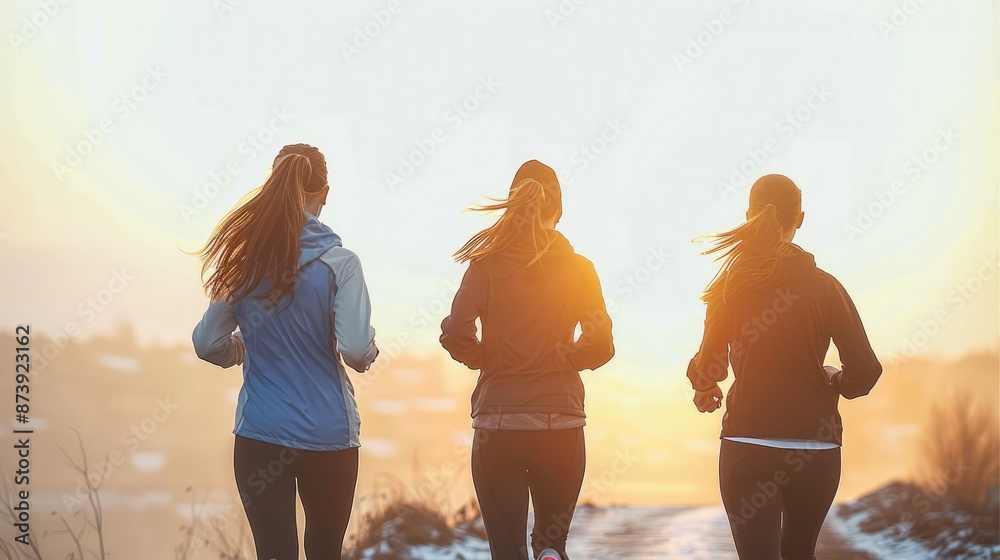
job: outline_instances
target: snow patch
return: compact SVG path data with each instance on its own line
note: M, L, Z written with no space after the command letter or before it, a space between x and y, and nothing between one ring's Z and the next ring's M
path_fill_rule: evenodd
M849 515L840 516L841 506L835 506L828 517L827 524L848 541L856 548L880 558L905 558L909 560L936 560L936 556L929 550L923 546L911 540L899 540L891 534L896 532L891 528L875 533L866 533L860 529L860 525L868 520L868 512L862 511Z

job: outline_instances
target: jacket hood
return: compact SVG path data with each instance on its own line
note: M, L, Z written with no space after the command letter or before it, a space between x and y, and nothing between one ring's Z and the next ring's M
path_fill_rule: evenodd
M326 225L315 216L306 212L306 220L303 229L300 242L300 255L298 264L300 268L317 259L333 247L342 245L342 239Z
M778 269L774 279L768 287L761 289L769 289L776 285L783 285L791 283L816 271L817 269L814 255L805 251L800 246L791 243L791 247L790 252L778 258Z
M530 236L521 236L510 245L489 257L521 278L537 278L543 275L548 264L575 254L573 247L567 239L559 232L555 230L549 230L551 245L535 263L528 265L537 255ZM544 245L545 240L539 240L540 245Z

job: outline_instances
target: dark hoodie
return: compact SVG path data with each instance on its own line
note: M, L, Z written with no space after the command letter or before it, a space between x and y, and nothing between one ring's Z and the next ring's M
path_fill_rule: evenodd
M585 369L596 369L610 360L614 353L610 318L607 313L598 277L592 263L576 253L564 236L553 230L553 243L540 260L528 266L535 254L529 239L523 239L491 256L472 261L455 296L451 313L442 323L441 343L455 360L481 372L472 399L472 415L534 412L563 414L584 417L584 387L578 371ZM476 318L482 321L482 342L477 337ZM582 336L574 341L576 324L581 324Z
M703 341L699 351L689 364L687 375L696 390L709 390L727 377L727 370L731 360L735 380L726 399L726 411L722 424L722 437L788 438L842 443L842 423L838 408L839 395L851 399L868 394L883 370L870 345L857 310L843 286L831 275L816 267L814 256L793 245L793 253L780 259L776 279L769 287L738 294L724 303L709 303ZM838 348L843 369L829 379L824 370L824 360L832 340Z

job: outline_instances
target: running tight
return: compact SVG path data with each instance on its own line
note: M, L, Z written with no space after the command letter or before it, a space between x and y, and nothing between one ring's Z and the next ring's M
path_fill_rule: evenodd
M739 557L744 560L813 560L818 537L839 485L841 470L841 449L805 450L774 448L722 439L720 452L720 489Z
M258 560L297 560L299 549L296 522L296 489L303 505L305 516L304 551L308 560L339 560L352 508L358 472L358 448L351 448L340 451L312 451L289 448L236 435L234 450L234 468L237 485L251 528Z
M546 548L552 548L568 560L565 550L568 532L582 485L585 467L585 442L582 428L555 430L475 430L472 454L472 473L493 560L528 560L526 534L529 494L534 508L535 520L531 535L532 559Z

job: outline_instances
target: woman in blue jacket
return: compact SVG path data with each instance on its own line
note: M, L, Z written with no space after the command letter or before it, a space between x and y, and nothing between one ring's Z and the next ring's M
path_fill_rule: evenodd
M213 301L192 334L197 356L224 368L243 363L243 381L235 417L234 469L237 485L254 537L257 558L287 560L299 557L295 507L296 487L305 511L305 551L308 559L340 559L357 480L360 419L352 385L343 363L360 372L366 371L378 354L370 321L370 302L358 256L343 247L339 236L317 219L329 193L325 157L313 146L299 144L282 147L266 182L242 201L220 223L200 253L204 272L214 269L204 286Z

